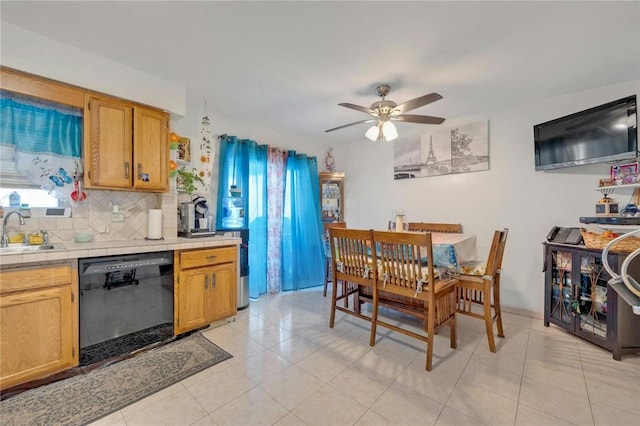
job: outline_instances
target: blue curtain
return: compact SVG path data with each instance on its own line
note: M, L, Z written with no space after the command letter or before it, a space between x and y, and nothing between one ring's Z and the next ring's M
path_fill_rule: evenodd
M267 149L266 145L259 145L254 141L246 139L239 139L235 136L221 135L220 140L220 150L219 183L217 203L216 226L218 230L249 229L249 296L254 299L267 292L266 252L267 248L267 205L266 201ZM231 196L230 189L232 185L241 190L241 196ZM242 211L239 218L237 211L240 207Z
M251 140L239 139L234 136L222 135L220 140L218 204L216 217L217 229L230 229L249 228L249 296L254 299L267 292L267 250L269 238L268 225L268 181L268 147ZM324 260L321 241L322 225L320 214L319 184L317 162L315 157L310 158L290 151L287 158L285 178L285 188L281 245L282 284L278 287L282 290L294 290L322 285L324 277ZM230 185L235 185L242 190L242 198L246 213L241 227L229 228L225 219L230 212L230 203L240 197L231 197L229 191Z
M254 141L246 140L246 147L248 158L248 196L249 246L249 262L250 266L249 279L249 297L254 299L267 292L267 206L267 145L259 145Z
M248 225L244 211L247 205L249 170L249 159L247 153L247 144L243 141L234 136L222 135L220 139L219 173L218 184L217 208L216 221L216 229L220 230L231 229L247 229ZM237 196L231 197L230 190L232 185L241 190L241 196Z
M320 214L319 195L319 178L316 158L290 151L288 155L286 175L282 251L282 291L303 289L323 284L324 274L324 260L321 237L323 230Z

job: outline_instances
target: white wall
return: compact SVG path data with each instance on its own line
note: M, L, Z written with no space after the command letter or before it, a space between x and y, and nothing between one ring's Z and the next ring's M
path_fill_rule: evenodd
M181 136L190 138L192 149L192 164L197 165L199 155L199 145L202 116L207 115L211 121L210 129L211 133L212 151L215 152L211 175L210 190L208 197L210 201L210 214L215 217L215 202L217 195L218 165L219 144L218 135L226 134L244 139L251 139L260 144L265 144L287 150L295 150L299 153L304 153L310 156L317 156L318 170L323 170L324 164L324 147L320 143L300 139L267 127L244 121L241 117L235 118L229 117L215 109L214 99L208 99L205 113L205 99L201 93L192 93L188 91L185 117L172 120L172 130ZM182 194L179 201L187 201ZM202 191L198 191L201 195L208 196Z
M116 96L133 101L163 109L179 116L185 116L186 102L185 87L131 67L53 40L3 21L1 27L1 50L0 63L4 66L63 82Z
M513 310L541 314L543 310L543 248L541 244L552 225L579 226L579 216L594 216L594 204L602 195L595 190L599 179L609 176L609 164L581 166L546 172L536 172L534 168L533 125L640 92L640 80L570 94L484 114L447 120L441 127L448 128L480 120L489 120L490 170L481 172L393 181L393 143L369 142L364 138L334 148L337 168L346 172L345 191L346 220L351 227L383 229L395 209L406 210L406 221L445 222L462 223L465 232L477 234L479 256L484 257L494 230L505 227L510 228L503 265L505 270L501 288L502 305ZM429 133L417 125L398 125L401 136L419 138L419 132ZM627 203L632 193L628 192L612 195L623 205Z

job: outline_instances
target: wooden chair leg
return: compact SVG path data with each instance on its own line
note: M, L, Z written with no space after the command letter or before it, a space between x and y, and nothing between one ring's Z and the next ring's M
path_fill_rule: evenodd
M491 312L491 299L490 294L485 293L483 302L484 312L484 318L486 331L488 340L489 348L492 353L496 352L495 342L493 332L493 324Z
M499 337L503 338L505 337L503 327L501 314L500 301L500 294L499 279L498 275L494 284L494 291L493 295L494 301L494 309L496 317L496 321L498 334Z
M450 346L453 350L457 348L457 336L456 332L457 322L456 324L457 319L455 313L453 318L449 324L450 332Z
M329 278L330 271L331 265L330 261L328 257L325 257L325 271L324 284L323 297L326 297L327 293Z
M431 371L432 369L433 348L435 335L434 333L435 313L435 306L429 306L427 316L427 342L426 365L426 371ZM425 301L425 307L428 305Z
M334 327L335 316L337 299L337 288L336 281L335 278L332 286L331 299L331 305L330 318L329 327L332 328Z
M373 295L372 316L371 320L370 343L370 347L375 345L377 325L378 307L378 294L377 289L373 289Z

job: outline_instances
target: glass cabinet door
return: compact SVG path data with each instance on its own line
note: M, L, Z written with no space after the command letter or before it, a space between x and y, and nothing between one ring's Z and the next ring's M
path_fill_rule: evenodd
M344 222L344 208L343 204L344 200L344 173L336 172L331 173L327 172L320 172L320 179L321 212L323 222Z
M564 251L551 250L550 290L551 294L550 305L548 309L550 319L555 321L568 327L572 325L574 315L572 311L574 307L574 293L571 275L572 271L572 252Z
M579 306L579 327L578 331L582 334L587 334L593 337L599 337L606 341L607 335L607 282L610 277L603 267L600 256L589 255L588 253L579 253L578 257L580 261Z

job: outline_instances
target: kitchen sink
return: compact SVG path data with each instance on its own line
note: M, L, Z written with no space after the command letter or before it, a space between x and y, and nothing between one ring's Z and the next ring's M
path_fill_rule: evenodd
M0 247L0 254L13 254L29 252L44 250L51 250L57 247L52 244L31 245L25 244L9 244L9 247Z

